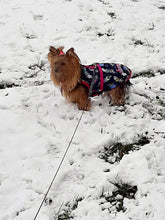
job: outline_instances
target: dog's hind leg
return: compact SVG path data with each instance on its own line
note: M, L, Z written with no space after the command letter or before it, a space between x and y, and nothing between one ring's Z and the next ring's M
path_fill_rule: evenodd
M125 86L123 85L121 86L119 86L109 91L108 94L110 96L112 104L119 106L123 106L125 103Z

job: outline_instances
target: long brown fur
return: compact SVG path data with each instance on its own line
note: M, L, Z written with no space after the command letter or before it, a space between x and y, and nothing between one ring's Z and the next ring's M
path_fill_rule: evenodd
M80 61L79 57L75 53L73 48L70 48L64 55L63 51L63 47L55 48L51 46L49 50L48 57L49 63L50 61L51 71L51 79L55 85L61 87L61 92L64 97L69 101L73 103L77 103L79 109L83 110L88 111L90 110L91 104L89 96L89 92L88 90L84 85L80 84L81 76L81 68ZM103 94L110 96L111 100L114 105L124 105L125 103L125 89L126 85L121 85ZM61 54L62 51L62 56Z

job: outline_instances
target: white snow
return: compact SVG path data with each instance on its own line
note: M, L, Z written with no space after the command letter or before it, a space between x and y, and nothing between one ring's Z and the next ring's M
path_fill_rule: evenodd
M75 105L67 102L50 80L50 69L47 57L49 46L64 46L66 50L73 46L83 64L90 64L94 62L117 62L125 64L132 69L134 78L130 79L133 85L130 89L130 96L125 107L109 106L109 100L98 97L92 99L92 108L90 112L84 112L82 119L66 157L39 213L36 219L43 220L52 220L57 219L64 209L70 209L74 220L157 220L164 220L165 202L165 90L165 29L165 2L161 0L93 0L88 1L72 0L26 0L22 1L14 0L0 0L0 87L4 84L13 84L18 86L0 89L0 220L25 220L34 219L39 207L59 165L82 113ZM131 151L123 157L121 161L111 164L100 158L100 152L104 152L104 148L118 142L131 144L136 142L141 136L145 136L149 139L149 143L139 147L139 150ZM104 193L111 196L115 189L114 182L125 183L138 187L134 199L124 198L125 212L117 212L115 206L100 196ZM135 76L144 71L153 71L154 76L150 77ZM77 202L77 207L73 208L78 198L83 198ZM116 199L120 199L121 195L118 195Z

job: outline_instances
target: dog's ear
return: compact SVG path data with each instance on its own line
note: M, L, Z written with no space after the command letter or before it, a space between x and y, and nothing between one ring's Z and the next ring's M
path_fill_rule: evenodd
M54 48L56 47L50 46L49 50L49 54L50 52L52 56L53 54L54 56L58 55L59 51L59 49Z
M66 53L66 54L70 55L74 54L74 48L73 47L69 49Z
M66 52L66 56L70 56L74 58L79 62L80 60L76 53L74 52L74 48L73 47L71 48Z
M51 62L52 58L60 55L61 50L62 52L63 47L59 47L58 49L54 48L56 47L50 46L49 50L48 57L49 62Z

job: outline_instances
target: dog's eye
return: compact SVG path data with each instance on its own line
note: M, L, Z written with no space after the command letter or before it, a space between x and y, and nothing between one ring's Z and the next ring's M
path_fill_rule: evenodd
M61 66L65 66L65 63L63 62L62 61Z

